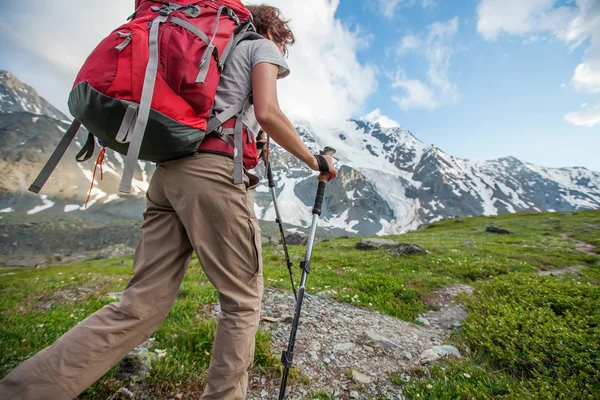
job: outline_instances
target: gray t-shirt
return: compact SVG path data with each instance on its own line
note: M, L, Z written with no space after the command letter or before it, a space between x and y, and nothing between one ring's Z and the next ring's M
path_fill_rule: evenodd
M252 91L252 84L251 77L254 66L261 63L270 63L279 66L278 80L285 77L291 72L284 58L275 43L267 39L259 39L257 40L246 40L239 43L229 56L218 87L216 94L214 106L214 113L217 114L224 111L231 106L248 97ZM260 130L260 127L254 115L254 108L252 105L244 115L243 121L247 128L256 136Z

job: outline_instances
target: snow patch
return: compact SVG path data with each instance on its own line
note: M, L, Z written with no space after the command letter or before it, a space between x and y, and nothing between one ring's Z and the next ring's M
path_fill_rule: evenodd
M65 205L64 210L65 213L67 213L75 211L82 209L83 208L79 205L74 205L68 204L70 205Z
M1 208L0 213L9 213L14 212L14 209L12 207L9 207L7 208L2 209Z
M49 200L48 200L46 195L41 195L40 198L41 199L43 204L39 206L37 206L27 212L30 215L35 214L48 209L54 206L56 204L55 203Z

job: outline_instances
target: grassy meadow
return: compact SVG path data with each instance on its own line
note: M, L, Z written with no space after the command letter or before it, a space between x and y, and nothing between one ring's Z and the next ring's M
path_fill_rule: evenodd
M475 295L461 299L469 314L462 327L449 340L466 356L459 360L439 362L432 367L413 370L411 382L396 380L408 399L598 399L600 391L600 255L583 252L577 248L576 239L600 247L600 211L580 211L571 213L527 214L451 219L424 226L422 230L386 238L406 243L414 243L430 251L427 256L392 257L385 250L363 251L354 249L360 238L324 240L314 247L311 273L307 282L308 293L326 292L334 299L382 312L410 322L427 309L423 300L439 287L463 282L475 287ZM114 301L113 293L122 291L131 275L132 258L93 261L44 269L0 269L0 378L21 362L51 343L78 322L104 305ZM200 393L204 384L216 323L210 311L217 299L216 292L208 282L195 258L191 264L172 312L154 336L162 356L156 360L147 383L149 398L185 393ZM289 278L284 260L275 247L265 246L263 250L265 286L290 289ZM271 349L269 333L259 332L254 367L275 375L280 372L279 349ZM113 370L82 395L81 399L104 399L118 387ZM577 275L537 276L540 270L549 271L580 265ZM304 253L304 246L292 246L289 251L297 266ZM489 225L506 228L515 234L499 235L484 232Z

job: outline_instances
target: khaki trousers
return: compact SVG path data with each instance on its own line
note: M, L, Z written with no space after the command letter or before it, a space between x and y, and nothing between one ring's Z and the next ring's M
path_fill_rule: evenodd
M221 310L203 399L245 399L248 382L248 370L253 363L255 336L259 323L259 313L263 287L260 231L248 190L258 179L247 172L242 185L233 185L233 162L230 158L215 154L201 153L191 157L159 164L153 177L147 196L147 206L133 268L134 275L122 295L120 302L109 304L90 316L61 337L53 344L19 366L0 382L0 400L72 400L107 372L135 347L143 342L155 332L167 316L175 301L191 255L195 251L209 280L218 290Z

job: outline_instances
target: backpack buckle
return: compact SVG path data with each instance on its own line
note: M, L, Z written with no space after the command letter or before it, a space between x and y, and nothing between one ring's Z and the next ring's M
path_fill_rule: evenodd
M165 5L162 5L159 10L159 14L162 16L168 16L175 11L176 11L175 9L169 6Z
M227 7L226 10L226 14L235 22L236 26L239 26L241 22L235 13L232 9Z

